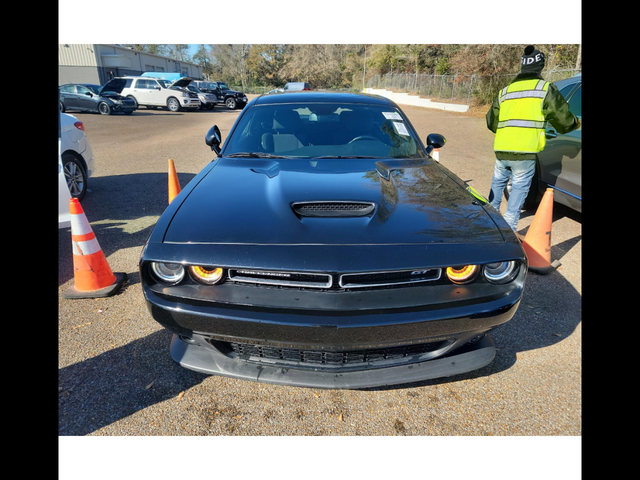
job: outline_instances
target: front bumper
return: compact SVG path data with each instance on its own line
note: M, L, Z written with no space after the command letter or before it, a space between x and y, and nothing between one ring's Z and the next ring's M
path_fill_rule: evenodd
M180 98L181 107L184 108L191 108L196 109L200 107L201 103L199 99L189 98Z
M205 290L187 285L168 287L143 283L143 291L153 318L176 335L171 348L172 358L182 366L200 372L275 383L323 388L358 388L403 383L454 375L479 368L491 362L494 355L493 343L485 337L489 332L512 318L519 306L526 269L522 268L519 278L511 285L470 288L463 286L414 286L396 290L375 290L355 292L312 292L239 285L222 285Z
M135 103L131 102L126 102L121 103L114 103L111 107L114 113L123 113L132 112L136 110L137 109L137 105Z
M492 362L495 356L495 346L491 337L487 334L474 343L468 344L452 353L439 358L383 367L353 370L301 368L291 368L287 366L240 360L231 358L210 346L204 338L198 335L184 342L178 335L174 335L171 342L170 350L171 358L185 368L207 374L213 374L246 380L282 385L317 388L347 389L376 387L409 383L461 374L481 368Z
M526 257L519 243L488 243L462 252L447 245L430 245L430 254L444 265L455 264L454 260L477 264L514 259L520 263L517 274L508 284L496 285L482 280L459 286L432 274L437 265L421 265L420 275L415 277L415 260L424 249L423 245L399 245L391 256L387 246L369 246L366 256L359 245L343 245L324 248L319 256L317 246L257 246L215 245L216 263L227 267L225 281L213 286L200 285L188 279L174 286L158 282L149 267L151 262L182 263L187 255L191 264L207 265L211 260L212 246L157 243L149 240L140 258L141 285L151 317L177 336L171 347L173 359L184 367L202 372L284 384L331 388L347 388L395 384L453 375L485 366L493 359L493 346L479 340L514 316L521 301L527 273ZM303 264L307 267L302 274L311 277L273 275L284 272L299 272L296 266ZM241 269L228 266L237 264L239 258L254 259ZM390 275L400 270L411 278ZM370 268L372 257L376 260L376 270ZM374 278L363 278L362 273L372 274ZM270 272L262 276L258 270Z

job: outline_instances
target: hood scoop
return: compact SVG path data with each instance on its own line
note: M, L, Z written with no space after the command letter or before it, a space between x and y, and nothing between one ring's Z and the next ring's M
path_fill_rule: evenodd
M376 204L372 202L350 201L306 201L302 202L295 202L290 205L297 217L322 217L326 218L347 217L361 217L370 216L375 212Z

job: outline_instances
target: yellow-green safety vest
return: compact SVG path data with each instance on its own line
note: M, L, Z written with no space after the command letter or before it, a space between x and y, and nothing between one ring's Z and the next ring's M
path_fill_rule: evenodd
M542 107L549 83L543 80L535 79L515 82L504 88L501 92L499 98L500 107L498 123L494 144L494 151L529 153L537 153L543 150L546 142L545 133L546 122L543 114Z

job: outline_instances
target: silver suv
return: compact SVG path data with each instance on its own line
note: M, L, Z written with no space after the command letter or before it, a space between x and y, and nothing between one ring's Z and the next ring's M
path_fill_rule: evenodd
M185 88L193 79L184 77L173 83L167 80L147 77L118 77L112 79L103 86L102 91L112 91L134 100L138 106L144 106L152 108L161 107L168 108L170 111L177 112L183 109L195 110L199 108L201 104L197 94Z

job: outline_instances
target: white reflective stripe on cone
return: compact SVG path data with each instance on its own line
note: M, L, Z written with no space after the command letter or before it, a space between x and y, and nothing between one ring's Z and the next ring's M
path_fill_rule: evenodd
M73 254L78 255L89 255L100 252L101 248L96 238L94 238L89 240L76 242L77 241L72 241Z
M77 235L85 235L92 232L92 229L85 215L83 214L71 214L70 217L72 234Z

